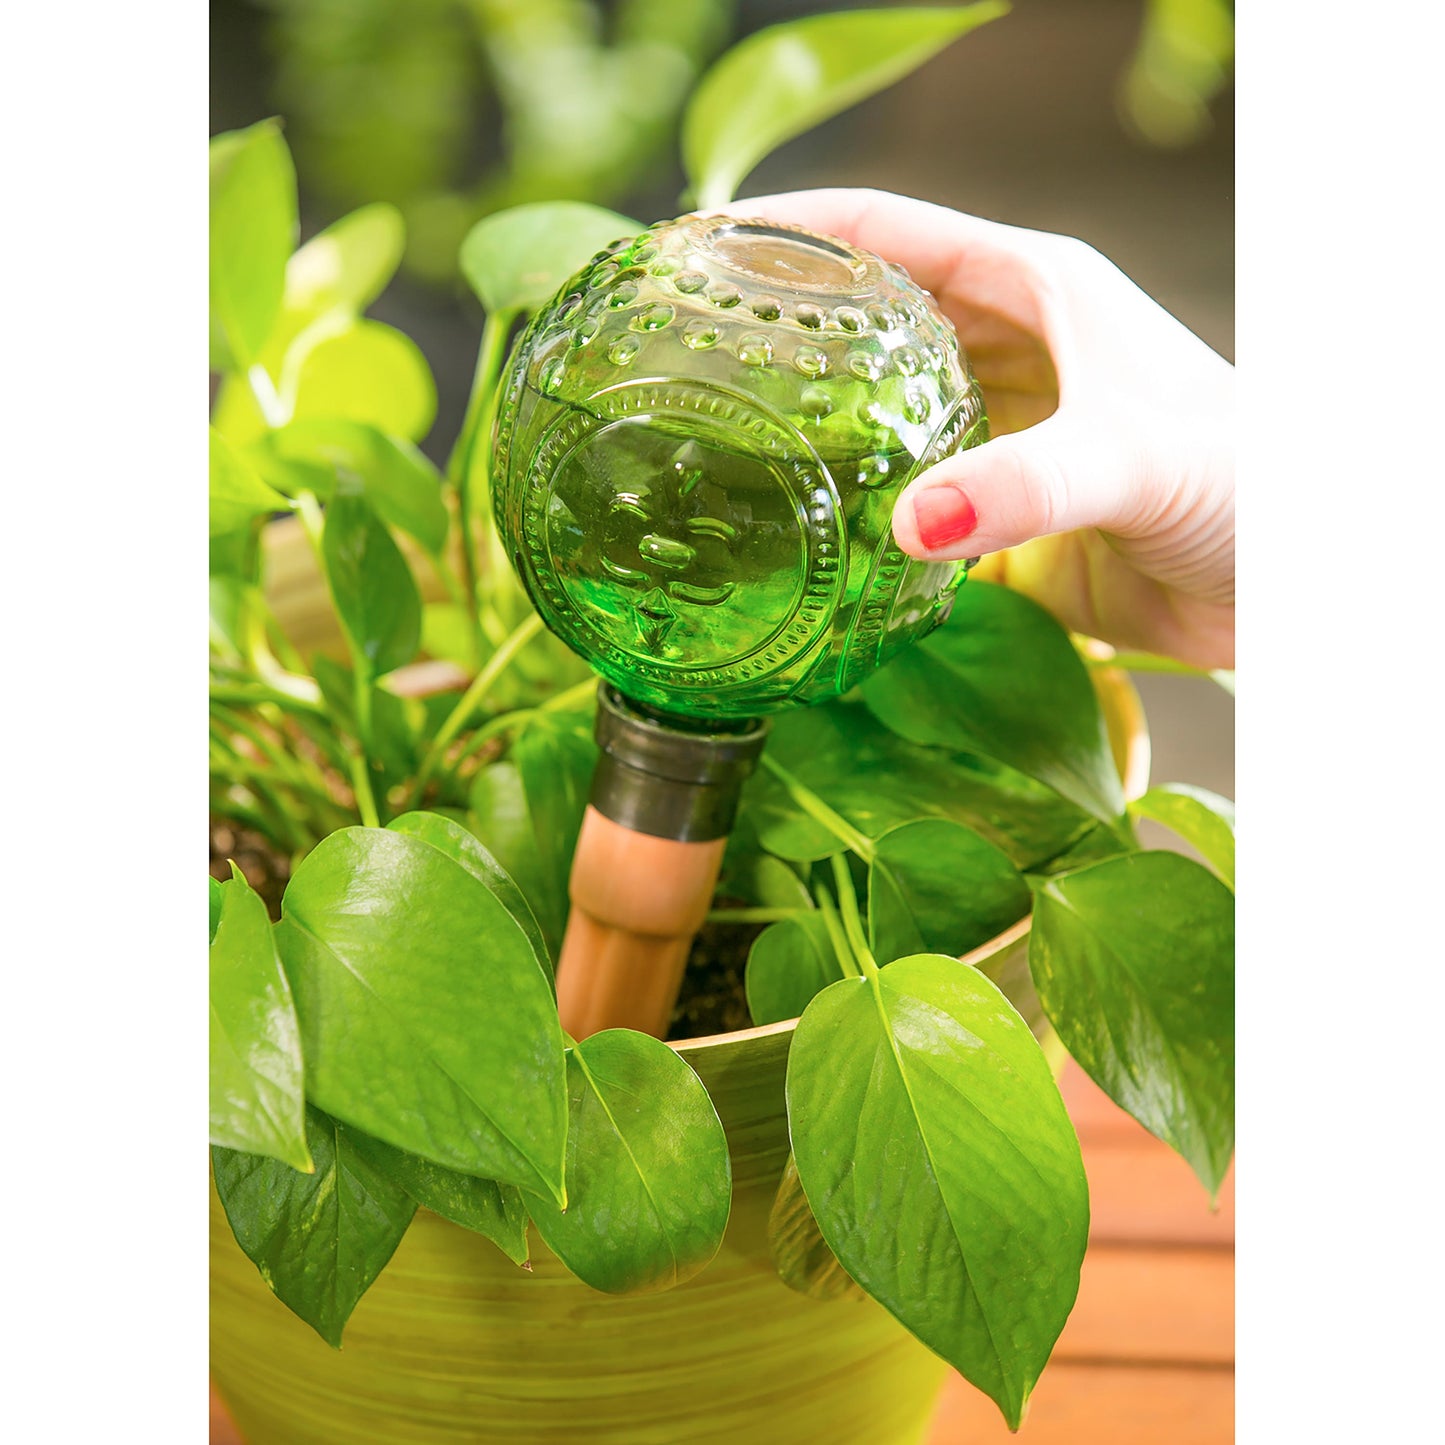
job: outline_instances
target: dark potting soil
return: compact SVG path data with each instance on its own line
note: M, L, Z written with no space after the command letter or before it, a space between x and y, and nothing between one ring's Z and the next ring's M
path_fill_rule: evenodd
M262 834L213 817L210 822L210 874L223 882L232 877L228 860L234 860L249 884L262 898L273 921L280 919L281 898L290 874L289 859L276 850Z
M745 967L750 946L766 925L756 924L708 924L698 933L690 953L679 999L669 1024L668 1040L682 1040L752 1028L744 991ZM742 902L719 898L718 907L739 907Z
M764 925L738 924L708 924L700 932L692 947L679 1000L670 1022L668 1039L681 1040L751 1028L744 990L744 974L748 951ZM210 820L210 873L221 881L231 877L228 860L234 859L252 888L262 897L273 920L279 919L281 900L290 873L288 857L274 849L263 835L219 819ZM719 899L718 906L740 906L735 900Z

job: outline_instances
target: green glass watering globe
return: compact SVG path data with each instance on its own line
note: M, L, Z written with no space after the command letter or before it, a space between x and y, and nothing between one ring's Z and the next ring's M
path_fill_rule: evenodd
M654 226L599 253L532 320L509 363L497 425L494 506L505 549L545 623L630 702L678 723L722 724L840 695L945 618L967 564L915 562L895 547L889 526L894 502L908 480L944 456L988 439L984 407L947 319L901 268L837 240L774 223L688 216Z
M559 1016L574 1038L621 1025L665 1036L693 938L707 913L744 779L757 764L771 711L841 695L945 618L967 563L918 563L893 544L890 515L899 492L922 468L988 437L983 405L946 318L901 269L834 239L768 222L693 216L658 224L597 254L532 320L510 360L497 420L493 498L500 538L544 622L604 678L598 713L599 761L571 870L569 919L556 973Z

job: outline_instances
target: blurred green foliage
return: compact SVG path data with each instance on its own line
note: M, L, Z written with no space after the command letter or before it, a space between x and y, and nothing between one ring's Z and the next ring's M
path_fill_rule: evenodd
M454 276L459 243L479 217L515 204L556 199L615 201L671 150L678 114L701 70L729 37L734 0L619 0L605 7L594 0L260 0L272 14L270 40L277 57L275 104L287 117L297 159L325 202L339 207L380 199L398 206L406 221L408 270L438 281Z
M408 241L404 265L411 274L438 282L454 278L459 243L478 218L517 204L564 199L615 205L642 186L654 167L671 165L677 128L686 98L735 30L739 0L252 0L268 14L268 42L277 60L271 103L287 118L289 139L319 201L338 211L368 201L390 201L404 216ZM1117 86L1122 124L1150 145L1183 146L1200 139L1210 128L1210 104L1231 79L1234 42L1233 0L1141 0L1140 40ZM813 8L793 1L779 12Z
M1234 65L1234 0L1146 0L1139 44L1119 84L1119 105L1127 128L1151 144L1173 147L1187 145L1201 138L1211 126L1210 103L1230 81Z

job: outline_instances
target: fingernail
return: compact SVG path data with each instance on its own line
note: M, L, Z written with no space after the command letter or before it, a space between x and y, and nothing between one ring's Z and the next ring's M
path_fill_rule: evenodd
M966 494L952 483L940 483L920 491L913 500L916 523L921 544L930 551L946 548L967 538L975 531L978 521L976 510Z

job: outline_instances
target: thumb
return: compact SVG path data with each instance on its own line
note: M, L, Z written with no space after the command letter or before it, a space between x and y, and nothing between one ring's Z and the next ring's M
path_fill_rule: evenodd
M1081 424L1065 414L1057 413L1042 423L946 458L920 475L900 495L893 514L894 537L905 552L921 558L956 559L997 551L1045 534L1094 527L1113 531L1125 526L1138 505L1136 470L1124 449L1098 428Z

